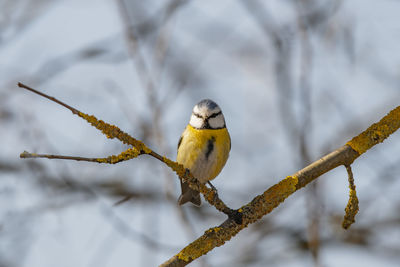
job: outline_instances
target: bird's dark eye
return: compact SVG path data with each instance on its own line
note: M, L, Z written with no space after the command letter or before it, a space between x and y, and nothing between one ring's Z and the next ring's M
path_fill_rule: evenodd
M193 116L194 115L197 117L202 119L202 116L200 114L193 112Z
M210 118L214 118L223 113L220 111L219 112L211 114L208 118L209 119Z

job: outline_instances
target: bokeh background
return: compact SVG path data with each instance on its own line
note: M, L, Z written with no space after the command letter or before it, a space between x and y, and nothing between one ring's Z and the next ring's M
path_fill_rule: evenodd
M90 157L103 157L123 151L127 147L114 140L109 140L95 129L69 111L47 100L16 87L19 80L81 110L120 127L158 152L175 159L177 141L188 121L193 105L203 98L212 98L222 107L232 139L232 148L228 162L214 183L222 199L232 208L238 208L275 183L343 144L400 103L400 0L365 1L291 0L248 1L174 0L152 1L131 0L0 0L0 267L107 266L155 266L165 261L206 230L223 222L226 218L206 203L200 208L175 205L180 191L178 178L159 162L146 156L115 165L102 165L85 162L40 159L23 160L18 157L22 151ZM229 242L193 263L196 266L400 266L400 133L396 132L382 144L372 149L352 164L360 203L360 211L353 226L347 231L340 227L348 197L347 175L344 168L335 169L292 196L268 216L241 232Z

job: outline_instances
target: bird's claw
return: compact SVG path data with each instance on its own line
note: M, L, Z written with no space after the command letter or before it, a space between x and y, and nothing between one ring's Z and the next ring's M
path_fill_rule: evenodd
M242 224L243 220L243 213L238 211L239 210L231 210L229 214L228 215L229 219L233 220L236 224Z
M208 181L207 183L210 185L212 192L213 190L214 196L214 200L213 198L214 202L217 200L218 196L218 191L215 186L213 186L211 182Z

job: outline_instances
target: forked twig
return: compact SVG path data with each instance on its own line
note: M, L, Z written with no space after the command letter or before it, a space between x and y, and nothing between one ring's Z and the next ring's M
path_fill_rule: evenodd
M125 144L132 146L132 147L118 155L114 155L106 158L86 158L82 157L40 154L36 154L27 152L23 152L20 156L22 158L38 158L61 159L84 161L113 164L134 158L140 155L147 154L161 161L171 168L180 178L187 182L191 188L198 191L204 195L205 200L215 207L218 210L224 213L234 220L238 224L242 224L242 216L241 212L229 208L218 196L215 191L209 188L204 184L200 183L191 173L180 164L167 158L155 152L149 148L142 142L132 137L115 126L98 119L95 116L86 114L59 100L30 87L19 82L18 86L48 99L72 111L72 113L82 118L99 130L109 138L116 138Z
M118 155L112 155L108 157L104 158L91 158L75 156L54 155L50 154L42 154L30 153L26 151L20 154L20 158L37 158L58 159L68 160L83 161L92 162L103 163L114 164L134 158L140 155L139 151L133 148L129 148L129 149L125 151Z

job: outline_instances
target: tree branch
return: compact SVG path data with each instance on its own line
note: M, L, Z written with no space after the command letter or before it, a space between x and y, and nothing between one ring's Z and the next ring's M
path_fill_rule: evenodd
M215 248L222 245L250 224L255 222L270 212L292 194L323 174L341 165L346 166L349 175L350 191L350 201L355 188L352 178L352 173L349 167L358 157L375 145L383 141L400 127L400 106L394 109L377 123L372 124L369 128L354 138L345 145L320 159L271 187L262 194L257 196L250 202L237 210L233 210L226 206L218 197L215 191L200 182L187 170L180 164L160 155L149 148L142 142L132 137L115 126L98 119L92 115L88 115L56 99L20 83L17 85L49 99L67 108L99 130L109 138L116 138L125 144L133 146L128 154L129 149L114 158L117 162L133 158L139 155L147 154L161 161L170 167L182 179L188 182L190 187L201 192L209 203L214 206L220 211L228 215L228 219L219 226L209 229L199 238L186 247L161 266L184 266ZM73 159L70 156L40 155L23 152L20 157L39 157ZM117 159L126 152L127 159ZM75 157L75 160L83 160L88 158ZM112 163L113 156L109 156L110 162L105 163ZM100 159L107 161L108 158ZM346 207L346 215L348 214Z
M185 168L180 164L167 158L153 151L142 142L132 137L115 126L98 119L95 116L86 114L64 103L53 97L47 95L39 91L21 83L17 83L19 87L24 88L48 99L72 111L72 113L82 118L99 130L110 139L116 138L125 144L132 146L133 147L117 156L116 163L133 158L137 156L146 154L155 158L166 164L168 166L182 179L188 183L189 187L200 192L204 195L205 200L215 207L219 211L225 213L229 218L233 218L236 223L241 224L242 220L241 213L226 206L226 205L218 196L215 190L208 188L205 184L201 183L193 176L189 170ZM20 155L21 158L38 157L57 158L81 160L92 161L104 163L112 163L113 159L111 155L110 162L106 162L108 158L102 159L91 159L79 157L63 156L40 154L32 154L25 152Z
M48 154L40 154L32 153L25 151L24 152L20 154L20 158L37 158L58 159L71 160L92 162L103 163L114 164L134 158L140 155L139 151L133 148L130 148L125 151L121 153L118 155L112 155L105 158L90 158L75 156L54 155Z
M279 182L268 189L262 194L257 196L250 202L242 207L238 210L243 216L243 224L236 224L230 217L220 225L209 229L200 237L187 246L174 256L160 266L164 267L169 266L184 266L215 248L222 245L250 224L255 222L260 219L282 203L285 199L295 192L323 174L341 165L349 166L362 154L375 145L383 141L400 127L400 106L394 109L377 123L375 123L366 130L354 138L345 145L318 160L301 170Z

